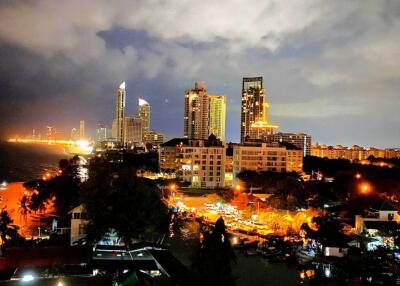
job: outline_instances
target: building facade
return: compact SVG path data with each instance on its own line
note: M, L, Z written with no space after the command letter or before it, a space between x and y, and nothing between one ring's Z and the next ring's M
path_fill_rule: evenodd
M71 224L70 239L70 243L71 245L75 245L81 242L86 238L86 229L85 231L86 226L89 222L86 215L86 211L83 205L81 204L70 211L71 217Z
M122 82L117 90L116 98L115 111L115 115L112 128L113 128L113 137L119 142L123 142L124 140L124 123L125 111L126 89L126 85L124 81L123 84Z
M222 141L225 141L225 136L226 114L226 96L222 95L209 95L209 135L213 134Z
M70 139L73 141L75 141L79 139L79 133L77 129L76 128L72 128L71 131Z
M266 99L266 92L263 86L263 77L244 77L242 83L242 94L241 117L241 127L240 142L244 143L248 138L253 139L260 139L266 136L274 133L274 130L279 126L269 123L268 119L269 115L269 104Z
M214 136L210 136L210 139L204 140L177 138L171 140L165 143L160 146L160 168L163 170L175 170L178 176L182 181L189 182L191 187L212 188L221 188L225 187L225 165L226 151L225 144Z
M255 171L257 172L261 171L284 172L302 172L303 162L303 155L302 150L290 144L283 145L281 144L269 144L261 142L254 142L248 143L233 145L233 178L234 180L241 171Z
M142 119L143 123L143 137L150 129L150 118L151 112L150 114L151 109L149 103L145 100L141 98L139 98L138 109L138 116Z
M169 171L176 172L179 168L180 164L181 154L182 153L181 149L184 145L188 145L190 139L184 138L174 138L160 145L159 154L159 159L160 169L163 171Z
M143 139L143 120L138 116L131 116L129 117L125 117L123 121L123 136L124 134L123 141L124 145L142 145Z
M303 156L306 156L311 155L311 148L312 140L311 136L303 133L289 133L277 132L279 133L272 134L268 136L267 135L266 142L271 143L276 143L285 142L290 143L303 150Z
M160 145L164 142L164 135L161 133L152 130L148 130L144 135L144 141L143 139L144 144L153 146L152 147L152 149L158 149Z
M85 122L84 120L80 120L79 135L79 139L81 140L85 139Z
M396 149L380 149L371 147L367 148L356 145L349 147L344 146L340 145L333 146L314 144L311 148L311 155L323 158L334 159L346 159L352 161L360 161L365 160L372 156L376 158L393 159L400 159L400 150Z
M96 132L96 141L100 142L102 141L106 141L108 137L107 131L107 127L103 124L102 123L98 123L97 125Z
M195 82L195 88L190 90L186 91L185 95L184 112L184 137L191 139L207 139L209 134L209 101L206 89L204 83Z

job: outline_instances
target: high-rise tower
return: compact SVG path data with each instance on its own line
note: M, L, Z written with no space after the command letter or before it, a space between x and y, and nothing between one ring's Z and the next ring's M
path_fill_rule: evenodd
M209 135L213 134L222 141L225 141L225 137L226 105L226 96L222 95L209 95Z
M141 98L139 98L139 102L138 113L139 117L142 119L143 123L143 137L150 129L150 113L151 109L149 103L145 100Z
M257 139L262 139L266 135L272 134L277 127L279 126L269 123L268 118L269 104L266 100L266 93L263 87L263 77L244 77L242 84L242 95L241 118L241 135L240 140L242 144L246 138Z
M80 120L79 135L79 139L81 140L85 139L85 122L84 120Z
M184 121L184 137L191 139L207 139L209 135L209 129L208 131L209 121L209 99L205 87L204 83L195 82L195 88L190 90L186 91L185 96Z
M100 142L102 141L106 141L107 139L107 128L103 123L99 122L98 122L96 130L96 141Z
M126 85L124 81L123 84L122 82L117 90L116 100L115 111L115 116L113 124L113 135L118 142L123 142L124 140L124 127L123 120L125 116L125 109Z

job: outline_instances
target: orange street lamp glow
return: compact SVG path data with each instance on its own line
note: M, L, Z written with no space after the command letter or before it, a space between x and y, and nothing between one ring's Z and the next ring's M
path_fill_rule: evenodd
M170 189L173 191L174 191L176 187L175 184L171 184L173 185L170 185Z
M359 179L363 176L359 173L357 173L355 176L356 179Z
M367 194L371 192L371 187L368 183L364 183L360 185L360 192L363 194Z
M236 185L235 189L238 191L240 191L240 187L241 189L240 185Z

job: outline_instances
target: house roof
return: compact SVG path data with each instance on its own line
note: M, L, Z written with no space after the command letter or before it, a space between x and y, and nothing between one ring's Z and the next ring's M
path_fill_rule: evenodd
M161 146L168 147L174 147L180 144L181 143L185 145L187 145L189 140L188 138L174 138L162 144L161 145Z
M364 224L367 229L386 230L397 230L399 227L396 221L364 221Z
M82 212L84 209L84 205L82 204L79 205L70 210L68 213L69 214L76 212Z
M373 202L369 210L372 212L385 211L397 211L397 210L392 203L387 200L377 200Z
M379 210L384 211L394 211L398 210L388 201L386 199L381 205Z
M291 143L284 141L278 143L279 145L279 147L284 147L288 150L300 150L302 149L298 147Z
M40 267L49 266L57 264L70 265L78 265L89 262L91 257L91 251L90 247L84 246L62 246L58 247L25 247L9 248L3 260L0 261L0 269L15 267Z

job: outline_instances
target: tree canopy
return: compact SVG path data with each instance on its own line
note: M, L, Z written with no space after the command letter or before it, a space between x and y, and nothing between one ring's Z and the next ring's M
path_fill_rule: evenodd
M232 262L236 262L236 260L232 246L228 238L224 221L222 217L221 217L216 221L214 230L210 233L204 233L204 239L201 244L198 255L198 259L194 264L194 268L197 269L199 277L199 285L234 285L235 281L232 272Z
M92 241L96 241L100 239L111 229L115 230L125 243L129 244L134 238L143 238L150 239L154 238L154 234L159 234L163 233L167 230L168 220L168 209L161 199L160 193L156 185L150 180L143 178L136 177L131 169L127 168L112 172L111 167L108 163L101 159L94 159L90 166L89 178L83 186L81 193L81 201L86 207L87 217L90 221L87 227L88 240Z

